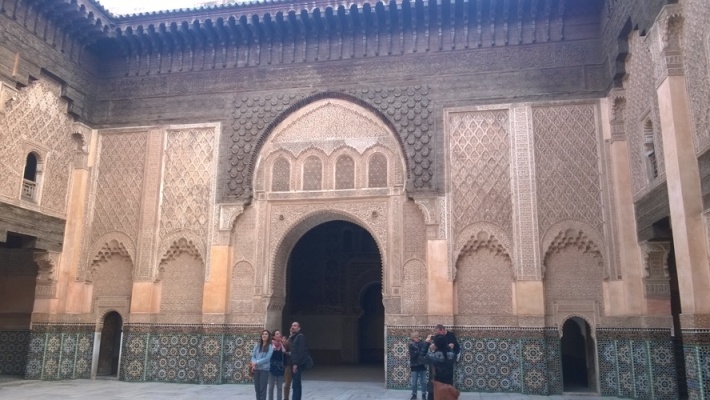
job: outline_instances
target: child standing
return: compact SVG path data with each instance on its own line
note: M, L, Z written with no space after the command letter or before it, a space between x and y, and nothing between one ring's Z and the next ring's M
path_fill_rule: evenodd
M422 341L418 332L412 332L410 335L409 353L410 357L411 381L411 387L412 393L411 400L417 400L417 385L418 385L422 395L421 399L426 400L426 385L427 371L425 359L428 348L428 344Z

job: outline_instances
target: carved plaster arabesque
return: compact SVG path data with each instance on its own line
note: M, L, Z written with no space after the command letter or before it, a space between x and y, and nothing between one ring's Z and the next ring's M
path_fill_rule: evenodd
M72 127L72 139L75 145L73 163L74 168L87 169L88 165L89 151L89 142L91 139L92 130L88 126L75 122Z
M411 184L413 189L426 191L432 188L434 161L434 153L432 145L434 119L432 110L433 104L429 98L430 91L428 87L417 86L410 88L390 88L358 89L347 93L325 92L312 95L301 93L266 95L262 97L246 96L235 99L231 125L235 133L231 135L233 146L224 146L233 150L224 158L229 163L224 170L230 176L221 196L241 198L250 193L251 185L250 179L256 166L256 156L253 151L259 148L260 144L268 140L267 135L292 113L311 103L330 98L343 99L368 109L369 113L376 113L395 135L398 145L405 154L407 164L406 180ZM395 173L399 174L399 170L395 168Z
M609 95L611 136L610 141L626 141L625 126L625 115L626 103L625 90L620 88L613 88Z
M1 108L5 111L2 129L6 130L8 138L0 149L0 174L7 180L8 184L0 185L0 195L6 197L13 203L38 208L42 213L61 218L66 218L67 197L69 188L71 162L73 157L71 131L72 118L67 114L67 101L61 97L61 84L43 74L38 79L13 95L4 85L1 94L17 98L8 106L2 103ZM23 154L23 143L35 143L48 150L42 154L43 162L43 170L41 186L41 202L39 206L24 202L19 202L19 195L27 153Z
M665 5L658 15L647 37L648 45L652 56L653 64L655 68L654 74L657 88L668 76L680 76L684 75L683 55L682 40L684 19L683 14L683 8L680 3Z
M506 234L503 228L491 223L476 223L466 227L456 239L453 252L454 268L458 268L458 261L467 254L475 252L482 248L486 248L496 255L508 260L512 262L511 251L512 245L510 239ZM455 279L455 275L451 278Z
M60 261L61 253L50 251L43 251L41 252L35 252L33 258L38 267L37 282L35 290L35 298L52 298L56 296L57 277L57 273Z
M135 261L136 250L133 241L125 234L121 232L113 232L105 235L98 239L91 247L88 253L89 257L87 264L87 268L83 275L77 276L77 279L82 279L87 282L92 282L97 268L99 264L107 262L111 258L115 256L119 256L127 258L135 268Z
M549 256L553 253L559 252L568 246L574 246L582 252L591 254L601 267L605 266L602 250L598 246L603 243L600 235L589 226L581 222L568 220L559 222L550 228L543 236L542 244L543 264L543 278L546 264ZM607 268L604 268L604 279L609 279L609 272Z
M237 219L244 211L244 206L241 204L219 204L216 206L218 214L216 219L217 223L216 232L214 240L212 244L219 245L229 245L231 233L235 225Z
M427 228L427 239L432 240L446 240L448 237L448 229L447 196L436 196L432 197L424 196L414 196L414 201L424 217Z
M176 232L161 241L157 254L159 258L158 270L154 277L154 281L159 281L164 271L165 264L175 259L184 253L198 260L204 264L206 248L204 241L193 233L188 231Z
M657 298L670 299L670 277L668 269L668 258L671 248L671 243L663 241L644 241L639 244L644 270L644 294L646 298Z
M560 337L563 337L563 327L565 322L569 319L575 317L581 318L589 324L592 333L592 337L595 337L595 328L598 327L601 321L601 311L599 305L596 301L586 300L575 301L571 300L562 300L554 302L554 311L555 325L557 326Z
M18 96L18 90L0 81L0 116L4 116L6 114L6 110L10 108L13 102L17 100Z
M207 248L212 242L215 194L215 178L218 137L217 132L220 125L212 124L203 125L180 125L167 127L165 131L166 139L164 153L164 161L160 200L159 235L160 245L157 256L161 257L177 236L182 236L196 245L205 265L205 280L209 277L210 252ZM172 239L166 241L169 235Z
M536 280L542 277L542 266L539 248L539 229L537 195L537 186L535 164L535 136L533 130L531 106L524 104L512 106L511 115L511 151L514 206L513 218L514 262L514 267L516 279L529 279Z

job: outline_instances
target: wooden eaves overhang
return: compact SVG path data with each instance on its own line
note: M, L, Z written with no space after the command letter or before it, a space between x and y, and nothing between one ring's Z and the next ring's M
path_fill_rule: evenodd
M114 16L93 0L0 0L0 11L16 19L35 34L79 62L83 51L87 49L99 55L124 57L128 66L126 71L167 72L177 64L179 69L208 68L305 61L307 54L315 54L314 60L365 57L421 51L438 51L564 40L568 7L577 8L573 13L595 13L598 19L601 0L425 0L395 0L372 3L365 2L348 4L330 1L300 2L272 1L121 16ZM187 66L183 60L190 60Z

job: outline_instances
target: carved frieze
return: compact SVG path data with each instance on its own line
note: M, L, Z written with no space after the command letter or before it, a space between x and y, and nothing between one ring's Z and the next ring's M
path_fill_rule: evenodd
M57 274L61 253L49 251L42 251L34 254L34 260L38 267L37 281L35 291L35 298L52 298L56 296Z
M433 186L434 151L432 140L434 118L429 86L416 86L407 88L380 88L353 90L342 92L327 92L311 95L304 93L296 93L255 96L241 96L235 99L232 115L232 132L229 136L232 145L224 146L230 153L225 153L228 178L223 193L223 198L244 199L251 195L252 177L258 152L277 126L292 113L309 104L318 100L330 98L347 100L364 107L380 118L379 124L384 124L394 132L407 161L406 177L413 190L430 190ZM312 132L318 138L318 132L325 133L322 126ZM340 132L333 132L336 136Z
M671 248L671 243L662 241L645 241L639 244L641 252L642 262L644 269L644 293L646 298L655 298L670 299L670 277L668 269L668 258Z

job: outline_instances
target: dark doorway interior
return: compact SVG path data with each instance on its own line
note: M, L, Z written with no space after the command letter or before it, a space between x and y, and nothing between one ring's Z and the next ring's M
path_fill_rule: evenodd
M381 283L382 272L381 257L375 241L368 231L352 223L341 221L331 221L317 226L305 234L294 247L288 261L286 304L283 313L283 327L288 327L292 321L300 322L307 339L309 350L317 365L338 364L384 363L384 313Z
M97 375L102 376L117 376L118 372L120 349L121 344L122 318L117 312L111 312L106 315L101 333L101 337L99 353L99 357Z
M594 392L596 385L595 363L594 356L594 341L591 335L591 330L588 324L581 318L573 317L564 322L563 329L563 335L561 341L562 364L564 392Z
M384 321L384 308L382 300L382 291L381 284L376 283L370 285L364 289L360 298L362 313L360 317L359 324L360 363L373 363L377 364L384 363L384 337L383 333Z

